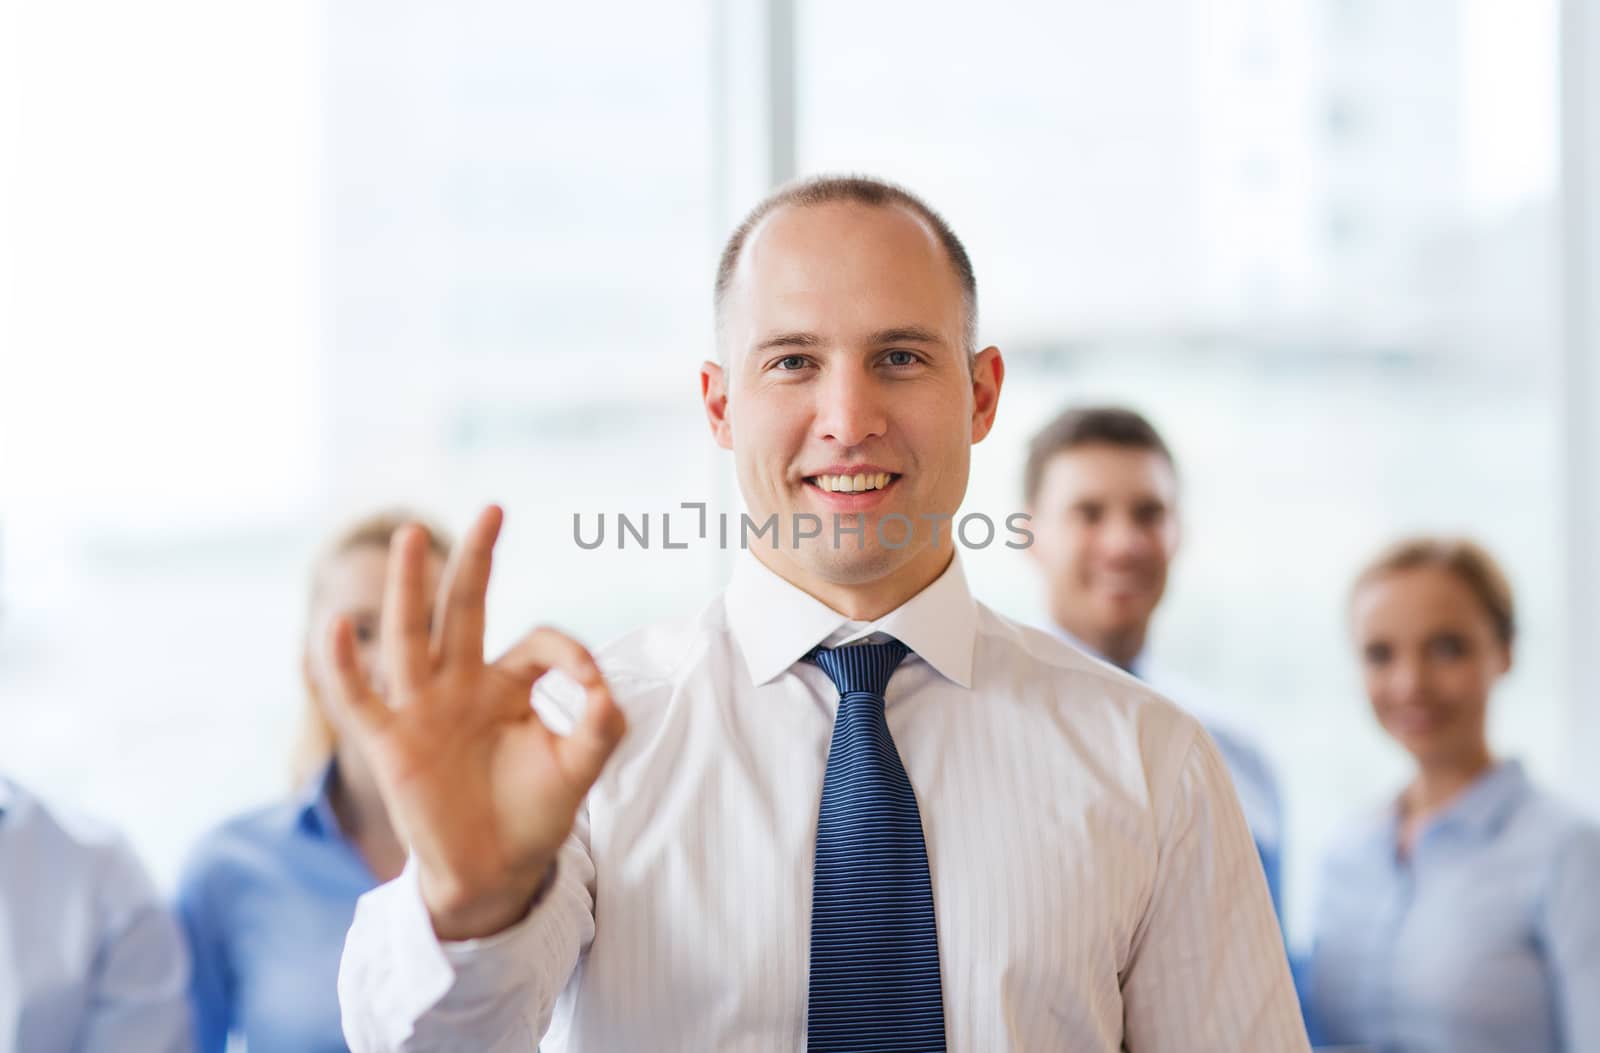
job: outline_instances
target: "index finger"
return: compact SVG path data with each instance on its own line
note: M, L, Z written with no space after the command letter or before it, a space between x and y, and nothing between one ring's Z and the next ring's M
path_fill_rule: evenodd
M519 641L496 664L497 668L525 682L531 688L533 682L553 669L565 673L584 688L587 696L583 710L568 733L556 737L555 750L558 761L571 778L586 788L592 785L626 731L626 720L593 656L581 643L555 629L541 627Z
M559 670L586 687L603 685L604 681L597 663L587 648L575 639L554 628L541 625L518 641L495 663L495 668L529 685L552 669Z

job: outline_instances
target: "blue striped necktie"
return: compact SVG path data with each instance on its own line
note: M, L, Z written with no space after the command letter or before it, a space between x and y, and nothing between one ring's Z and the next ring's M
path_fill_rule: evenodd
M818 647L806 656L827 674L841 694L822 789L814 871L808 1016L808 1048L812 1053L945 1050L945 1034L935 915L925 842L915 795L886 723L884 693L893 671L910 651L899 641L827 649Z

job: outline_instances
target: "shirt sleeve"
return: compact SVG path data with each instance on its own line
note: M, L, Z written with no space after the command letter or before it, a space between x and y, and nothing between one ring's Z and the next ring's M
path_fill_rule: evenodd
M1155 798L1159 856L1152 894L1122 978L1125 1047L1128 1053L1295 1053L1309 1049L1285 952L1261 865L1226 769L1212 741L1196 730L1167 801Z
M101 889L102 938L93 966L86 1014L79 1031L77 1049L82 1053L185 1053L192 1048L186 992L189 976L189 959L178 924L162 902L138 860L120 840L107 847Z
M438 941L422 898L413 862L399 877L360 898L341 962L338 987L345 1037L354 1053L386 1053L471 1049L494 1053L531 1053L549 1026L555 1005L594 936L593 899L594 870L588 849L587 810L582 809L572 835L559 854L555 881L526 919L490 938L455 943Z
M1595 891L1600 885L1600 827L1586 825L1563 849L1544 900L1540 921L1542 942L1549 957L1564 1041L1561 1048L1574 1051L1600 1049L1600 1000L1594 996L1600 989L1600 900Z
M221 1053L225 1050L232 1017L232 971L227 953L224 920L218 913L215 900L209 893L207 881L209 872L202 862L190 866L180 883L177 904L177 913L188 945L192 966L189 993L195 1045L198 1053Z

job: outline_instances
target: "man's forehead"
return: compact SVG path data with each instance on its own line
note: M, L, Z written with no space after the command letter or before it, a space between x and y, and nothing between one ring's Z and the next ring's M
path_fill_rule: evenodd
M1045 469L1046 486L1067 498L1095 496L1101 497L1150 495L1170 500L1176 492L1176 473L1166 459L1158 450L1142 447L1095 442L1067 448L1053 456Z
M814 203L788 202L775 207L752 228L746 240L746 248L780 237L794 237L822 231L834 232L840 225L855 230L871 230L879 236L895 235L921 241L935 251L941 250L938 235L925 218L913 209L898 202L871 203L848 199Z
M825 326L839 336L902 326L942 329L959 325L965 305L960 286L936 236L917 215L900 206L832 202L819 205L785 205L758 223L744 247L729 286L726 309L730 321L738 322L740 344L759 343L778 331ZM958 332L944 335L945 339L959 342Z
M872 205L850 201L816 204L785 204L761 219L751 231L743 247L731 283L735 291L754 282L763 284L803 279L813 270L822 275L853 262L864 262L877 257L887 257L893 266L892 275L938 268L956 282L936 233L918 214L899 204Z

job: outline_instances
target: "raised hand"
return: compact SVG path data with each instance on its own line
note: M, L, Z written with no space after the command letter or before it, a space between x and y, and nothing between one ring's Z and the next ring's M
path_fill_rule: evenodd
M435 932L444 941L486 936L512 925L526 914L573 826L578 809L625 730L625 721L588 650L553 628L536 628L493 663L483 661L484 613L493 549L503 519L500 509L492 506L481 513L445 571L430 629L434 598L424 595L425 536L418 527L404 527L391 541L380 629L379 690L360 665L350 624L342 618L333 625L331 644L338 684L334 702L372 769L391 817L410 847ZM539 718L529 702L533 683L553 668L567 674L586 690L585 708L569 735L556 735Z

